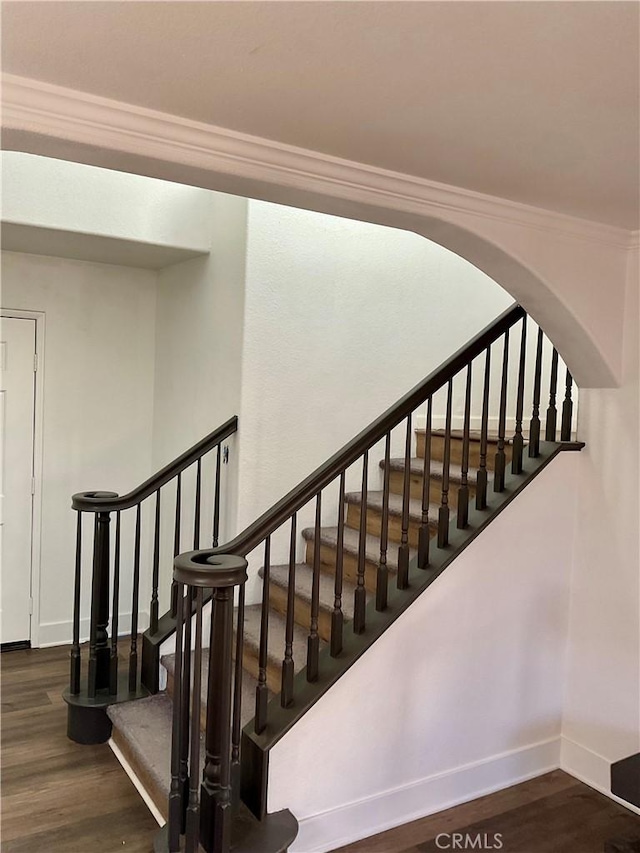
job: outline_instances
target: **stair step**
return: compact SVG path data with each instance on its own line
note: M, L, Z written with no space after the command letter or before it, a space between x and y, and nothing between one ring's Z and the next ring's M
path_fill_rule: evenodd
M253 718L255 710L255 691L258 682L249 672L243 673L241 704L241 723L242 727ZM206 708L208 684L209 648L202 649L201 702L201 728L204 729L206 725ZM167 694L173 699L174 692L175 653L161 657L161 663L167 671ZM191 658L191 685L193 688L193 675L194 655L192 651Z
M267 679L268 688L275 694L281 691L281 670L285 649L285 634L286 624L283 616L271 607L269 613L268 640ZM261 605L251 605L246 608L245 613L243 668L256 679L259 673L258 663L259 659L260 632L261 622ZM294 669L296 673L306 666L308 629L304 630L301 626L294 623L293 650ZM321 638L321 648L325 645Z
M413 456L410 460L410 497L419 501L422 497L424 464L424 459ZM430 503L439 504L441 499L442 479L444 466L441 460L432 459L430 474ZM404 486L404 477L405 461L404 457L390 458L390 489L393 493L402 495ZM449 505L454 510L457 506L457 499L462 477L460 464L451 462L449 468ZM477 469L469 467L468 476L469 496L475 495ZM380 467L384 468L384 460L380 461Z
M367 531L378 538L381 536L382 522L383 491L367 492ZM402 495L395 493L389 493L389 510L388 533L390 541L401 542L403 500ZM409 504L409 543L411 547L418 548L418 538L422 515L422 500L410 499ZM362 499L359 491L345 494L345 500L347 504L347 525L355 529L359 529ZM437 531L437 517L439 504L431 503L429 507L429 525L431 535L435 535Z
M357 573L359 542L359 531L345 525L344 532L343 557L343 567L345 580L352 584L357 584ZM320 531L320 558L322 570L331 575L335 575L338 527L322 527ZM380 541L378 536L367 534L365 544L365 587L370 592L375 592L377 568L380 560ZM387 565L390 573L397 573L399 543L390 542L387 553ZM314 527L302 530L302 536L307 542L306 563L313 563L313 558L315 531ZM410 548L410 560L415 555L416 551Z
M432 430L431 447L431 454L433 459L442 460L444 455L445 435L445 430ZM478 467L480 460L480 439L481 435L479 430L470 430L469 464L474 467ZM461 464L463 445L463 430L451 430L451 461ZM497 447L498 437L497 433L489 433L487 437L488 446L486 463L488 470L493 470L495 454ZM426 430L422 429L415 430L417 448L416 453L419 458L424 458ZM505 444L505 454L510 462L512 452L511 439L506 439Z
M297 624L308 630L310 625L313 572L312 566L306 563L296 564L296 580L295 619ZM329 642L331 631L331 619L334 601L334 577L321 571L320 578L318 631L324 642ZM270 600L272 608L282 614L286 614L289 570L289 565L271 566L270 575ZM342 610L345 620L351 620L353 616L353 596L356 586L344 580L343 587ZM263 577L263 569L259 573Z

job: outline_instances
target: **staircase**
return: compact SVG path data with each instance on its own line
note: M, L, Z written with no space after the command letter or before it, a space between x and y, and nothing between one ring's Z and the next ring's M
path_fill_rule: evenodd
M80 645L73 642L68 734L75 740L92 743L110 736L167 823L156 840L156 850L197 850L199 844L210 853L286 851L297 833L296 819L287 811L267 814L268 751L433 581L558 452L581 448L571 440L572 380L567 371L560 438L556 440L556 391L559 354L553 349L550 362L549 399L541 442L540 404L543 373L543 334L539 331L534 362L526 366L526 315L517 305L500 317L239 536L223 546L217 546L220 493L220 446L236 425L229 422L126 498L96 492L74 496L81 553L81 512L95 513L90 653L87 688L80 684ZM117 586L120 568L120 512L137 506L134 588L140 573L140 503L155 494L155 545L152 563L151 627L144 635L141 667L134 632L126 685L114 670L113 655L117 653ZM176 480L175 567L171 611L160 618L157 611L161 487ZM199 550L203 454L216 449L213 549ZM194 551L180 554L181 471L197 464ZM514 436L507 438L509 331L520 323ZM246 556L259 553L262 601L245 603ZM497 432L489 432L492 348L501 356ZM116 513L113 607L109 613L109 514ZM474 368L482 390L481 429L470 430ZM464 379L462 429L453 429L454 376ZM433 428L433 400L440 389L446 393L445 428ZM288 561L271 560L273 541L280 530L289 538ZM531 420L522 428L526 384L533 386ZM338 494L331 526L323 525L324 503ZM315 525L299 528L297 519L307 506L314 511ZM399 429L404 455L391 456L395 429ZM355 469L362 485L359 490L347 489ZM416 429L417 413L426 407L425 426ZM78 556L76 602L82 572ZM210 643L205 622L211 616ZM175 651L160 651L173 642ZM111 640L106 636L111 616Z

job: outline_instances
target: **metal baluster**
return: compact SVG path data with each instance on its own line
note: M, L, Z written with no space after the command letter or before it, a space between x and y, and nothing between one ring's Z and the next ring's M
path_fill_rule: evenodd
M178 473L176 483L176 504L174 534L174 551L173 549L174 559L181 551L181 473ZM177 612L177 586L176 581L172 579L171 596L171 612L172 616L176 616Z
M175 583L176 595L176 620L174 686L174 700L172 704L171 776L168 810L168 840L170 853L175 853L180 850L180 837L182 826L182 791L180 775L182 732L182 705L178 697L182 694L183 626L185 617L184 604L185 600L183 583Z
M220 510L221 467L221 447L220 443L217 447L215 483L214 492L214 503L213 526L212 547L217 547L219 542Z
M360 516L357 575L357 582L354 594L354 618L353 629L356 634L362 633L365 629L366 594L365 583L366 559L367 513L368 487L368 451L364 452L363 459Z
M240 787L240 752L242 697L243 663L244 627L245 609L245 588L244 584L239 587L236 632L235 665L234 677L233 700L232 737L231 770L232 787L232 794L236 803L239 799Z
M542 365L543 339L543 333L541 328L538 329L534 380L533 398L532 405L532 417L530 422L529 435L529 443L528 454L530 458L535 458L539 456L540 434L540 419L539 415L541 391Z
M186 811L185 836L185 853L195 853L199 850L200 814L198 794L199 790L199 783L201 696L202 652L202 619L203 589L199 586L195 591L196 612L195 625L194 672L191 715L191 737L189 767L190 768L188 802Z
M508 364L509 346L509 330L507 329L504 335L504 343L501 385L499 418L497 451L495 456L493 488L495 492L503 492L505 485L505 472L506 466L505 443L506 421L507 389Z
M160 547L160 521L161 517L160 496L160 488L156 493L154 540L152 579L152 592L150 610L150 629L151 633L156 633L158 629L159 606L158 597L159 575Z
M522 474L523 468L523 450L524 444L522 431L524 402L524 393L526 362L526 341L527 319L526 314L522 320L522 325L519 364L516 409L516 422L512 448L512 464L511 469L513 474L517 475Z
M337 537L336 566L334 590L334 604L332 613L330 653L333 658L339 655L343 646L343 631L344 619L342 607L343 573L343 564L344 554L343 550L344 536L345 506L345 472L343 471L340 476Z
M194 550L198 550L200 547L200 534L201 502L201 459L199 458L196 464L197 475L196 476L195 509L194 518L194 531L193 546Z
M290 549L288 583L285 641L285 650L282 668L281 701L282 707L289 707L293 702L293 687L294 671L293 646L295 599L296 555L296 514L294 513L291 518Z
M408 414L406 424L404 470L401 527L401 540L398 553L397 589L406 589L409 585L409 548L408 539L411 471L411 439L412 415Z
M76 550L75 567L74 592L73 627L73 637L70 661L70 693L77 696L80 691L81 661L80 634L81 584L82 550L82 512L77 510Z
M136 693L137 685L138 653L137 648L137 644L139 596L140 562L141 518L141 503L136 508L135 536L134 541L134 561L131 628L130 650L129 659L129 693Z
M549 397L549 404L546 416L545 441L552 442L556 441L557 410L556 405L557 382L558 366L558 353L554 346L552 354Z
M265 540L264 564L263 571L263 582L259 655L259 668L258 683L256 690L255 730L258 735L266 729L267 721L268 688L267 683L268 645L268 631L270 596L270 535Z
M469 491L468 480L469 458L470 428L471 392L472 370L471 361L467 366L463 434L463 440L461 470L461 484L458 494L457 521L456 522L458 530L466 528L468 524L469 508Z
M572 393L572 375L567 367L566 374L566 383L565 398L563 402L561 429L561 441L571 441L572 414L573 410Z
M487 485L488 481L487 468L488 426L489 395L490 385L490 345L486 350L483 389L483 399L481 421L480 446L479 453L479 469L477 474L476 491L476 510L483 510L487 508Z
M184 605L185 613L183 658L182 669L183 675L181 689L181 693L174 695L173 700L181 703L182 737L180 748L180 778L182 829L183 833L186 825L186 812L189 790L189 760L190 722L191 655L191 643L194 591L191 586L187 586ZM216 604L212 603L212 611ZM200 725L196 722L196 726Z
M388 568L387 561L389 514L390 472L390 453L391 435L387 432L385 443L385 453L383 477L383 491L381 525L380 556L376 579L376 611L382 611L386 609L388 601Z
M321 513L321 491L316 498L315 526L314 537L314 547L312 585L310 616L310 631L307 646L307 681L312 682L317 681L319 672L319 636L318 629L320 586L320 545Z
M427 399L427 407L425 427L424 455L421 522L418 544L418 567L425 570L429 565L430 536L429 517L430 495L431 467L432 412L432 396Z
M453 382L451 378L448 383L445 431L445 439L443 459L442 484L442 490L441 505L439 509L438 522L438 548L443 548L448 546L449 540L449 528L450 512L448 495L449 489L450 465L451 434L452 400L452 390Z
M118 644L119 607L120 552L121 542L121 513L117 510L116 517L115 542L114 553L114 569L113 592L112 615L111 648L109 686L109 691L111 695L117 695L118 677Z

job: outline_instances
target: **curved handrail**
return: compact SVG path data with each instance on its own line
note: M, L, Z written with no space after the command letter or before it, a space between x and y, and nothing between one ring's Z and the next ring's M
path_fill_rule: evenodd
M72 508L79 511L94 512L111 512L124 510L136 505L160 488L229 436L237 431L238 423L238 416L234 416L227 421L136 488L123 496L116 496L112 493L94 491L75 493L72 498Z
M507 330L524 317L526 312L517 304L505 311L466 344L380 416L335 454L231 541L214 549L207 549L207 554L231 554L246 556L259 544L365 452L381 439L429 397L439 389Z

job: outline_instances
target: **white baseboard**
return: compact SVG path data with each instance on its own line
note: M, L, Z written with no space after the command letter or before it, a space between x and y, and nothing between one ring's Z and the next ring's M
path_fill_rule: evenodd
M60 645L66 645L71 643L73 638L73 624L71 620L57 622L41 623L39 627L39 642L38 647L42 648ZM119 615L119 626L118 631L119 635L129 635L131 628L131 613L125 613ZM88 617L80 620L80 638L81 642L89 641L90 621ZM145 631L149 625L149 614L143 610L138 616L138 632Z
M564 736L561 739L560 766L562 770L623 806L634 813L640 815L640 809L612 794L610 787L610 775L611 761L590 749Z
M127 775L145 803L154 818L160 827L164 826L166 822L164 818L145 789L141 781L119 748L110 737L108 744Z
M290 848L290 853L322 853L477 798L557 769L560 761L560 738L546 741L508 752L423 779L408 785L322 813L301 819L298 837Z

